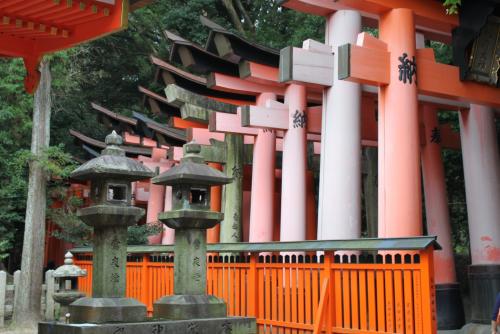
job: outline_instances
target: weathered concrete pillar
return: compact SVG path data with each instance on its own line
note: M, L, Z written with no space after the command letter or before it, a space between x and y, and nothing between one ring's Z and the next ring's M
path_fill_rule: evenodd
M451 330L461 328L465 322L460 289L456 277L449 212L444 170L441 154L441 140L436 107L425 104L420 106L424 128L424 137L425 141L421 153L427 228L428 234L437 236L442 249L434 253L434 268L436 288L436 298L438 321L438 330Z
M224 219L221 223L220 234L220 242L237 242L241 241L242 231L241 221L243 192L242 188L243 174L243 136L239 134L225 134L226 156L225 172L227 176L233 178L232 182L224 186Z
M253 152L251 204L250 215L249 242L258 242L273 241L274 203L275 179L275 156L276 136L274 130L261 129L256 137ZM266 100L276 100L276 95L269 93L261 93L257 99L257 106L265 106Z
M469 111L461 111L460 116L460 129L464 168L471 254L472 264L469 268L469 273L472 307L472 321L487 323L491 316L491 306L500 287L500 169L500 161L493 110L487 107L472 104Z
M379 172L378 195L379 203L379 220L378 233L379 237L394 237L417 236L422 234L420 151L416 69L414 61L416 54L415 22L413 12L409 9L398 8L381 15L379 23L380 39L387 44L390 55L390 84L379 88L378 138L379 150L378 154Z
M285 99L285 104L288 104L289 112L289 126L284 136L283 143L282 189L281 194L281 214L280 237L280 241L298 241L305 240L306 232L306 175L307 163L305 111L306 105L306 89L303 85L291 84L286 88Z
M318 221L318 239L344 239L359 238L361 230L361 117L361 92L359 84L339 80L336 72L332 87L325 89L325 103L323 107L321 156ZM355 43L358 35L361 31L361 16L358 11L346 10L340 10L327 18L326 31L326 44L334 46L335 68L337 63L338 56L337 47L347 43Z

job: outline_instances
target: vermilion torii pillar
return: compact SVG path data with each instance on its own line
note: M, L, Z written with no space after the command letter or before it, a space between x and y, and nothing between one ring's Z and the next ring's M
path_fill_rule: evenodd
M438 120L436 107L428 104L425 104L420 106L424 127L423 131L424 137L422 141L423 145L421 151L422 169L424 188L427 229L429 235L436 235L442 248L441 252L436 252L434 257L435 277L437 284L443 284L456 283L455 262L453 256L453 248L451 238L451 228L449 216L448 203L443 162L441 156L441 146L442 136Z
M379 149L378 159L379 163L379 222L378 233L379 237L394 237L417 236L422 234L421 192L420 169L420 147L416 73L415 65L412 60L416 55L415 26L413 12L409 9L400 8L392 10L380 17L379 26L380 40L386 43L389 56L389 84L379 87L379 129L378 133Z
M462 327L465 319L460 287L456 275L452 239L452 234L445 180L445 175L441 152L442 142L448 134L441 131L438 120L438 114L436 106L422 103L419 107L423 124L421 156L426 216L427 234L437 236L442 249L434 254L434 270L436 286L436 294L439 329L454 329Z

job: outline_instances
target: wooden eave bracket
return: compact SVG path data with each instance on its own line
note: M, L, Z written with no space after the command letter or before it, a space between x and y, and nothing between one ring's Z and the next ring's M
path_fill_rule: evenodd
M387 45L382 41L366 33L361 33L358 36L356 45L350 44L345 44L338 47L338 79L364 84L376 86L386 85L390 83L390 55L387 49Z
M280 51L280 59L279 82L286 83L293 83L302 84L311 87L318 87L323 88L332 86L334 77L334 57L333 53L325 53L293 47L286 47Z

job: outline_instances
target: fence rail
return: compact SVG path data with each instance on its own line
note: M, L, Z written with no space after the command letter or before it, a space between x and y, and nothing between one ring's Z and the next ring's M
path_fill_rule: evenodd
M226 300L229 315L256 317L259 333L406 333L436 333L435 301L432 265L434 248L439 248L433 237L405 239L369 239L367 243L346 241L310 242L279 244L225 244L209 245L209 252L241 252L239 256L207 256L207 292ZM168 246L151 246L147 247L130 247L127 265L127 296L143 301L151 314L153 302L162 296L173 294L173 261L172 248ZM90 249L74 249L77 254L75 263L88 271L88 276L79 280L80 289L90 295L91 291L92 263ZM262 252L274 252L279 251L294 252L320 250L324 255L258 255Z
M7 273L4 271L0 271L0 328L5 327L5 319L10 319L12 316L15 301L15 297L21 274L21 270L17 270L14 274L12 284L7 284ZM60 307L59 304L54 302L53 297L54 292L58 291L59 287L52 275L53 270L48 270L45 274L45 284L42 285L41 310L42 315L45 320L54 320L56 315Z

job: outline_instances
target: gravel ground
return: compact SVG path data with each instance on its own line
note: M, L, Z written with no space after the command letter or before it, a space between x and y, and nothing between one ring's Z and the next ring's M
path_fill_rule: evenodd
M38 330L34 329L0 329L0 334L36 334Z

